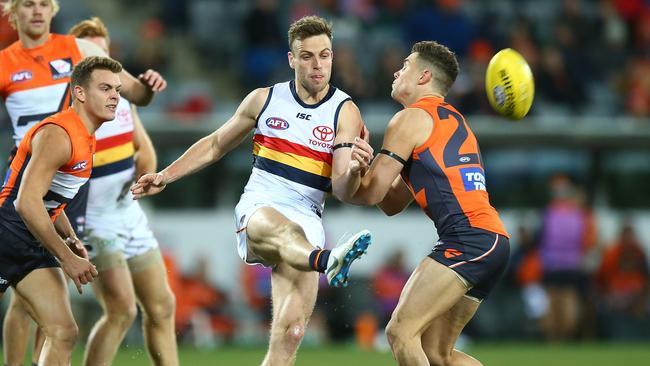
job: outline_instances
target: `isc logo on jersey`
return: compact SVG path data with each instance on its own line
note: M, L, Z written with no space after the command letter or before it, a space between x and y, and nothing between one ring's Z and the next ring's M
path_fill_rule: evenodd
M25 71L20 71L15 73L11 75L11 82L20 82L24 81L31 80L33 76L31 72L27 70L23 70Z
M460 171L461 177L466 191L470 191L479 190L486 191L485 178L484 171L480 168L476 167L474 168L461 168Z
M275 117L271 117L266 120L266 125L270 128L278 130L285 130L289 128L289 123L283 119Z

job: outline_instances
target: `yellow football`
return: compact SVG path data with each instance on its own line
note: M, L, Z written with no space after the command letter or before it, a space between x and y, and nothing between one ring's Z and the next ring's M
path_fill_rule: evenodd
M485 82L487 97L493 109L502 116L518 120L524 117L529 111L532 105L534 97L534 80L533 75L529 66L525 59L516 51L507 47L495 54L490 61L487 68Z

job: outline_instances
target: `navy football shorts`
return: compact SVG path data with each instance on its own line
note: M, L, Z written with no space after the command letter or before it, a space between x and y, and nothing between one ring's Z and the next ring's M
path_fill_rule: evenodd
M14 286L35 269L43 268L60 267L59 263L49 251L43 247L34 243L29 243L19 238L0 224L0 293L5 292L9 286Z
M440 263L452 269L456 272L472 286L466 295L482 300L487 297L500 278L507 267L510 251L508 238L502 235L476 228L471 228L458 235L441 238L428 256Z

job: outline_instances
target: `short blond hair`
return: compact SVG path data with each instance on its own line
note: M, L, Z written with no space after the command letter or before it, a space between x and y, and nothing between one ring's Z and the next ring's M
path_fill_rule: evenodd
M78 38L95 37L102 37L106 39L107 43L111 42L110 41L109 33L107 27L99 17L91 17L90 19L84 20L74 25L68 32L69 35L72 35Z
M289 49L292 50L293 43L297 40L301 41L307 38L324 34L332 41L332 24L323 18L316 16L306 16L291 24L288 31L288 37Z
M15 19L12 19L11 15L15 13L16 9L22 0L5 0L2 5L2 10L3 16L9 16L9 21L11 25L15 30L16 24ZM58 0L47 0L51 3L53 10L53 15L57 14L60 8Z

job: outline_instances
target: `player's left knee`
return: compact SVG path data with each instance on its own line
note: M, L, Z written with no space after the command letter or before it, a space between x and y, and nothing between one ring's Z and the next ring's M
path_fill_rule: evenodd
M305 330L305 322L292 322L284 331L284 338L289 344L297 346L302 340L304 336Z
M175 314L176 302L174 295L170 291L170 293L163 297L158 299L154 303L149 305L145 307L145 315L152 321L157 323L164 322L168 320L173 318Z
M386 335L388 339L391 344L400 340L406 340L409 336L409 330L407 324L398 320L394 315L389 322L385 330Z

